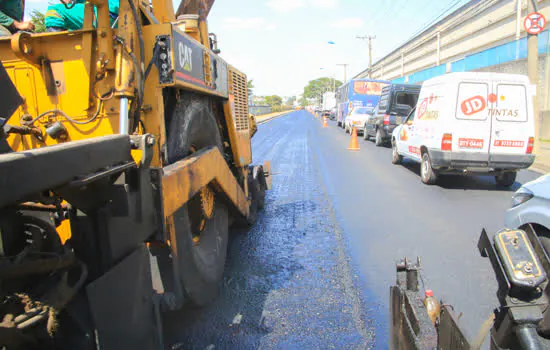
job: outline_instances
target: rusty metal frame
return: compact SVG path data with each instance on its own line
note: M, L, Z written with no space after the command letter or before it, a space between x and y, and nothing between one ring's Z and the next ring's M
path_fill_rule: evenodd
M246 217L249 215L249 203L246 194L238 183L219 150L215 147L210 147L195 153L189 157L165 167L162 179L162 187L164 211L165 218L170 217L205 186L211 183L217 192L224 193L227 198L240 213Z

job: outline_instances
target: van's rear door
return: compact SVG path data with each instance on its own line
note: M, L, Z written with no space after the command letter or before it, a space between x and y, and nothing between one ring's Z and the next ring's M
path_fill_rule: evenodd
M454 126L443 133L452 133L452 158L453 162L458 163L464 162L471 165L478 164L483 167L488 165L489 157L489 147L491 128L489 114L487 106L487 97L490 93L491 87L489 83L483 82L460 82L458 88L458 97L455 118L453 122Z
M529 138L533 136L533 121L529 119L528 110L528 99L529 97L526 85L521 84L507 83L494 83L493 94L489 95L489 114L492 120L492 126L490 152L492 154L500 154L513 155L526 154Z

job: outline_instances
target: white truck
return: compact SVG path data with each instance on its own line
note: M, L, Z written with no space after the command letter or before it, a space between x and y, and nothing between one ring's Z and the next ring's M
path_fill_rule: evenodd
M327 115L330 119L334 119L335 117L336 101L335 93L333 92L326 92L323 94L322 107L322 111L323 115Z
M534 90L526 76L514 74L463 72L449 74L430 79L423 83L416 108L412 111L405 122L392 132L392 162L397 165L404 156L421 164L421 180L427 184L434 184L439 174L452 173L465 175L474 173L494 175L498 185L510 186L515 182L517 170L528 168L533 163L535 156L532 152L534 144L534 118L532 100Z

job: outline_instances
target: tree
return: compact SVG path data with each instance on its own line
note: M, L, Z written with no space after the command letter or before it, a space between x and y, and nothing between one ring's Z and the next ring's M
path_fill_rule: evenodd
M254 90L253 80L248 80L247 83L248 93L249 99L252 95L253 97L253 88Z
M45 15L39 11L37 10L32 10L31 13L31 22L35 25L35 29L34 32L37 33L41 33L46 31L45 20Z
M310 104L308 100L307 98L306 100L306 98L302 96L299 100L298 103L300 106L305 107L309 105Z
M336 86L337 89L343 83L336 79L333 83L333 78L323 77L315 80L309 81L308 85L304 88L303 97L307 99L320 99L323 93L327 91L333 91L333 87Z
M285 104L291 106L293 106L296 100L296 97L294 96L290 97L289 97L286 102Z
M265 98L266 104L267 104L273 107L274 106L281 106L283 101L281 97L276 95L272 95L270 96L266 96Z

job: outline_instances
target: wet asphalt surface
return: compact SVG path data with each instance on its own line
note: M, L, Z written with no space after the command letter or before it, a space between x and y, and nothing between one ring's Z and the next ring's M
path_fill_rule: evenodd
M175 349L341 349L388 348L389 320L389 287L395 283L395 262L403 257L422 258L424 280L427 288L434 290L435 296L454 306L457 312L463 312L461 323L470 339L474 338L482 322L497 305L496 282L489 261L479 256L477 243L482 227L493 233L504 226L504 217L513 193L521 184L540 176L532 171L520 171L516 184L507 190L497 188L492 177L444 176L436 186L426 186L420 182L418 165L408 161L398 166L391 164L391 149L375 147L373 143L360 138L360 152L347 151L350 137L331 120L328 128L322 128L320 121L305 111L298 111L261 125L253 141L254 162L260 164L265 160L272 161L273 189L267 192L266 205L255 226L247 232L232 232L223 286L218 300L204 309L187 309L165 322L166 344Z

